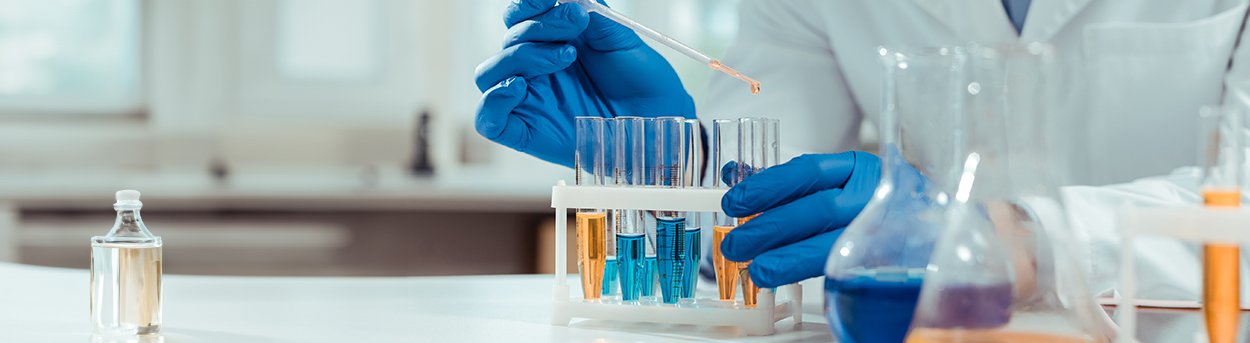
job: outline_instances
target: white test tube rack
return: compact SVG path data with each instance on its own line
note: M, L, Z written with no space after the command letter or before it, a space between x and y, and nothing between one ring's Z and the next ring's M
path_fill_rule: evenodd
M1163 236L1198 242L1223 242L1243 244L1250 243L1250 230L1245 229L1250 225L1250 209L1207 207L1173 207L1169 208L1128 208L1120 210L1117 214L1117 227L1121 235L1120 299L1117 306L1119 329L1117 336L1117 342L1137 342L1135 337L1137 325L1135 239L1140 236Z
M552 191L552 206L555 210L555 280L552 325L567 325L575 318L654 323L736 327L749 336L772 335L775 331L775 323L791 317L795 326L802 322L802 290L799 283L783 286L785 297L779 297L772 290L761 288L756 307L750 308L714 299L697 299L692 302L675 305L652 302L640 303L626 303L616 300L585 301L580 295L571 296L567 273L567 232L568 210L586 208L704 212L720 212L721 197L726 193L724 189L690 189L634 187L569 186L563 181L559 181Z

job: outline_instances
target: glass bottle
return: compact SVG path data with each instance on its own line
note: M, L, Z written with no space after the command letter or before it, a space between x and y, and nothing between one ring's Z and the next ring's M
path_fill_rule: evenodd
M115 224L106 235L93 237L91 241L92 246L90 282L90 313L95 333L107 335L139 335L159 333L162 321L161 279L162 275L162 239L158 236L154 236L143 223L139 212L142 206L139 192L132 190L117 191L114 207L117 212Z
M882 172L881 180L871 200L846 229L832 248L826 268L825 311L831 329L840 343L902 342L910 325L931 251L948 201L954 168L955 154L951 134L959 119L962 103L959 88L965 57L961 48L941 47L892 50L882 47L877 50L885 66L886 83L880 120Z
M907 342L1109 342L1109 328L1101 327L1100 308L1094 303L1074 254L1066 249L1074 243L1057 192L1067 171L1060 155L1053 148L1060 137L1051 125L1050 105L1063 101L1050 47L1039 43L993 48L968 46L962 98L964 111L956 131L961 174L940 230L941 236L933 249Z

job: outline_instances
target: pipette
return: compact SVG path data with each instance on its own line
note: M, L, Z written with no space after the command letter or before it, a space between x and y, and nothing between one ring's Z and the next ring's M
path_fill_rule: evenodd
M589 12L599 13L605 17L629 28L642 35L646 36L671 48L695 60L708 66L712 69L719 71L749 84L752 94L758 94L762 90L759 82L731 68L703 53L685 44L640 23L594 0L559 0L560 3L576 3L582 6Z

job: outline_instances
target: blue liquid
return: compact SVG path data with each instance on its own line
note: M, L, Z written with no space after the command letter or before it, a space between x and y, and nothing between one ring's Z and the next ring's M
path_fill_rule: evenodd
M615 294L618 276L618 264L615 256L608 256L605 265L603 277L604 279L602 283L602 294L605 295Z
M923 268L909 273L905 271L890 273L880 273L870 272L848 277L826 279L825 312L834 335L843 343L892 343L903 342L910 327L916 305L919 299L923 277Z
M681 294L681 298L693 298L697 283L699 263L701 256L701 230L698 228L693 228L687 227L685 231L685 236L686 259L682 276L685 277Z
M617 242L617 254L616 259L619 271L620 288L621 292L622 300L631 301L638 299L640 292L639 283L643 280L642 275L644 260L644 236L641 234L619 234L616 236Z
M685 218L657 218L656 235L656 250L658 261L662 298L664 303L677 303L682 294L687 279L684 274L688 263L685 229Z
M642 276L639 281L641 295L645 297L650 297L655 295L655 289L657 269L657 257L653 255L649 255L644 257L643 267L641 271Z

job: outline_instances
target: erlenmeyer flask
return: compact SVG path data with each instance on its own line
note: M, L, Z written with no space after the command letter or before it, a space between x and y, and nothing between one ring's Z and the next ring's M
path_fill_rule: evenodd
M833 247L826 267L825 312L837 341L846 343L901 342L905 338L920 291L924 274L949 196L956 156L950 134L961 110L961 76L965 57L961 48L937 47L899 50L878 49L886 68L886 83L880 120L881 138L882 178L870 202L845 230Z
M1106 342L1110 331L1100 326L1102 321L1073 254L1065 249L1073 242L1056 190L1063 180L1060 156L1049 151L1058 135L1048 123L1047 105L1061 101L1050 47L1038 42L1015 47L991 48L971 46L967 48L965 111L957 136L964 167L924 278L924 284L907 342Z

